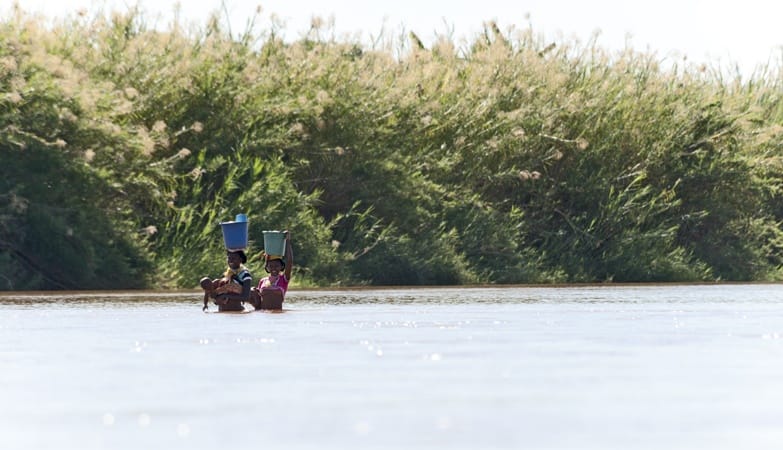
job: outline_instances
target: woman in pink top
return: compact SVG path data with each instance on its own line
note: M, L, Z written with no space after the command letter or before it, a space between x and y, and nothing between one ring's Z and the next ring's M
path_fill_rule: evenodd
M266 261L265 269L269 275L260 280L257 287L252 290L250 302L256 310L281 310L285 294L288 288L293 262L293 256L289 232L285 230L285 261L280 258L269 259L269 255L264 256Z

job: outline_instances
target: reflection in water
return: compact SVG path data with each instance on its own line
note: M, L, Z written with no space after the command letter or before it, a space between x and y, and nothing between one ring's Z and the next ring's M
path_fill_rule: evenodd
M600 285L541 287L460 287L432 288L357 288L338 290L321 289L305 290L291 290L287 304L296 303L336 305L359 304L456 304L539 303L640 303L649 302L664 303L715 302L732 302L777 300L780 293L780 284L712 284L698 285L645 284L641 285ZM7 293L0 292L0 305L27 305L34 304L47 306L78 304L105 305L109 307L136 306L143 304L177 303L187 301L197 303L203 300L202 291L169 291L47 292L27 293L23 292Z
M688 448L695 449L774 448L783 438L778 419L783 411L783 287L774 285L610 286L332 290L291 290L284 313L202 314L200 292L44 293L7 293L0 296L0 448L19 449L61 448L102 449L172 448L203 449L307 448L330 449L363 448L562 449Z
M203 301L203 294L191 292L149 291L96 291L92 292L88 291L73 292L61 291L52 291L50 292L40 292L28 293L22 292L6 293L0 292L0 305L6 305L58 307L72 307L78 305L101 306L114 308L131 307L136 307L142 304L146 305L187 301L192 298L199 298Z

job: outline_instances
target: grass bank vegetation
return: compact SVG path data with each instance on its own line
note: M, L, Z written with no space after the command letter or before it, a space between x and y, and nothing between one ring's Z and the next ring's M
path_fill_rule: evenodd
M244 211L249 216L252 245L249 266L260 275L259 251L263 229L290 229L294 240L298 282L309 285L703 281L708 280L781 280L783 257L783 77L779 68L767 68L746 79L714 69L673 63L663 68L655 55L631 51L608 53L595 42L546 42L530 28L502 32L490 23L468 43L458 45L446 36L426 48L415 35L380 37L372 46L337 38L318 21L297 41L283 40L278 26L250 26L234 35L215 17L196 31L176 22L164 31L147 26L142 12L78 15L51 23L18 11L0 20L0 289L87 289L195 286L200 275L220 273L225 260L218 223Z

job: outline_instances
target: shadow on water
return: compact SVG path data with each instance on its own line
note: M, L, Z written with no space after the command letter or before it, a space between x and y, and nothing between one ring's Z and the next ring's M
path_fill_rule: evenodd
M573 285L551 286L394 287L382 288L310 289L294 289L289 292L286 302L287 308L305 304L320 305L399 304L457 305L461 304L588 303L681 303L704 302L783 301L783 284L695 284L683 285L661 284L640 284L635 285ZM126 307L178 305L185 303L201 304L203 296L200 290L187 291L96 291L0 292L0 305L39 306L56 307L86 305L93 307ZM210 304L210 310L214 311L215 306Z
M472 304L487 305L498 304L625 303L629 304L660 303L675 303L769 301L783 301L783 284L651 284L609 285L594 285L522 286L504 286L373 288L364 289L293 291L288 295L292 301L320 304L425 304L463 305Z
M516 303L534 303L553 296L550 288L539 289L498 287L486 288L468 287L464 288L448 287L407 287L405 288L368 288L291 290L286 297L286 305L302 304L325 305L386 304L415 304L422 303L431 304ZM0 305L82 305L116 307L124 305L129 306L138 306L142 304L156 304L160 305L190 303L201 306L204 294L200 291L79 291L71 292L49 291L47 292L14 292L0 293ZM210 302L210 312L216 312L216 306ZM548 295L541 295L548 291Z
M0 305L42 306L79 305L115 307L130 306L136 307L142 304L170 304L186 302L198 302L203 300L203 296L194 291L105 291L32 291L30 292L12 292L0 293Z

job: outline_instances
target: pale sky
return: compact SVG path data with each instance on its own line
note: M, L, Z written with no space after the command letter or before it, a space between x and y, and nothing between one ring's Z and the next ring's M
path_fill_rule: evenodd
M744 75L750 75L758 64L780 67L783 59L783 28L779 25L783 12L783 2L768 0L667 0L647 1L619 0L449 0L391 0L383 2L368 0L223 0L234 32L242 31L248 19L260 5L262 10L260 26L268 25L273 13L286 23L286 37L296 38L308 29L312 17L334 18L337 34L357 34L367 42L371 35L378 35L382 28L392 33L403 29L414 31L426 43L431 42L436 33L445 34L451 26L455 40L472 36L481 29L483 22L494 19L504 32L510 26L523 29L531 22L534 31L556 41L575 38L585 41L596 31L600 31L599 45L611 51L623 49L628 42L635 49L654 52L663 60L681 60L684 55L693 63L706 62L723 66L737 64ZM138 3L149 16L159 18L161 27L166 27L177 2L182 5L181 18L203 25L209 13L218 10L226 17L220 0L59 0L17 0L24 10L56 18L83 9L91 11L101 8L125 10ZM0 0L0 14L7 14L14 0Z

